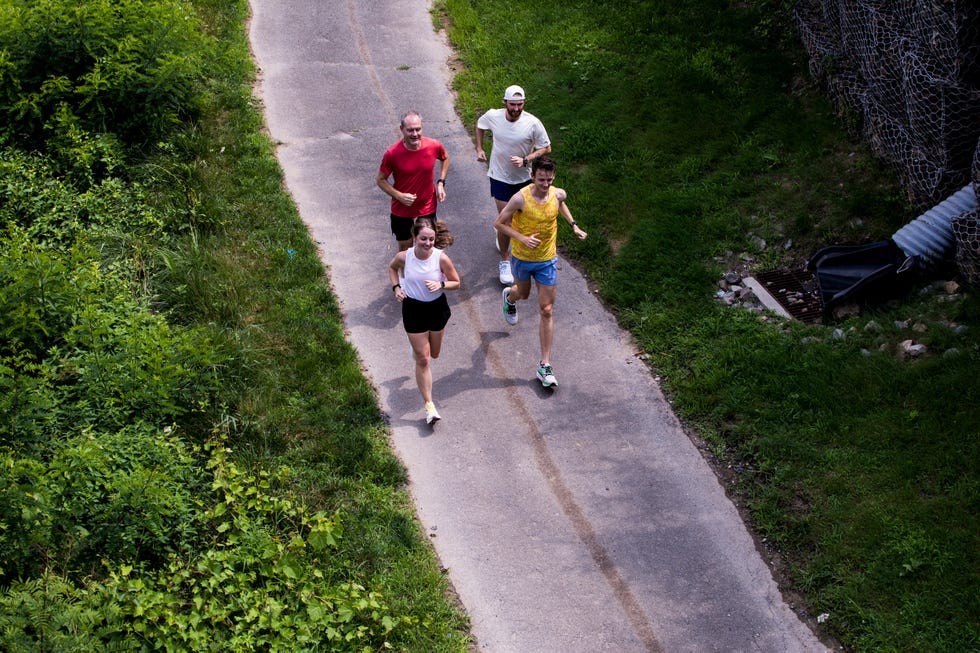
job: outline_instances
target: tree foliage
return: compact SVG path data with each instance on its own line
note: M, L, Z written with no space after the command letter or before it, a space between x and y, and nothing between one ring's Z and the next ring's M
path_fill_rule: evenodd
M203 86L205 66L214 41L203 32L190 4L175 0L4 0L0 7L0 124L9 141L29 149L44 150L47 140L77 140L80 134L95 135L113 134L127 145L141 146L169 133L178 123L195 115L197 98Z

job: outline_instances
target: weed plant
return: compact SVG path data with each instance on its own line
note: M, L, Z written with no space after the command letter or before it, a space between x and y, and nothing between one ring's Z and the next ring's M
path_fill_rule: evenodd
M805 325L720 306L711 299L727 263L752 256L763 267L796 267L821 246L881 241L918 214L905 201L895 173L876 162L809 80L789 17L789 2L545 2L501 3L490 0L442 0L437 7L448 15L449 34L463 68L454 80L460 116L470 126L482 111L500 105L500 90L516 82L528 91L527 109L542 119L552 137L559 179L574 202L577 217L595 238L563 241L565 252L585 266L604 299L641 345L681 416L749 511L747 518L770 554L786 563L781 586L803 596L818 633L856 651L959 651L980 649L980 392L975 381L978 359L978 302L970 290L950 296L914 293L897 303L875 305L839 324ZM896 355L897 342L913 337L929 346L928 356L907 362ZM760 251L751 236L771 244Z
M0 95L4 120L0 128L0 335L0 651L127 650L464 651L469 637L404 491L405 473L388 448L385 424L352 348L344 339L339 312L314 246L287 193L251 91L254 78L245 32L246 2L6 0L0 8Z

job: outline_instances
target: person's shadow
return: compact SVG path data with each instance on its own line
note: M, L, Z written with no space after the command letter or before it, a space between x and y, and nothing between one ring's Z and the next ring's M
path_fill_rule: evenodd
M457 368L445 375L439 375L438 370L440 359L433 360L433 395L443 400L475 390L485 391L525 385L528 381L520 378L501 379L494 376L488 372L486 360L491 344L497 340L508 337L508 331L498 331L480 332L480 345L470 355L470 365ZM413 407L421 402L414 378L414 373L390 379L381 384L388 390L389 406L414 406L400 415L388 414L389 422L392 427L405 427L414 425L418 427L419 437L430 437L436 429L425 423L420 410ZM535 379L530 381L542 391L542 397L550 395L550 391L545 391ZM406 339L406 354L410 355L408 344ZM412 366L415 359L410 359Z

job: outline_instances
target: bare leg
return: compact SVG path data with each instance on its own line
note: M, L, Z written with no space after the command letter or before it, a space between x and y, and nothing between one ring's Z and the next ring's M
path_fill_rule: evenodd
M507 293L505 296L506 301L510 304L516 305L518 301L529 299L531 284L531 280L529 279L525 281L517 281L506 289Z
M526 281L516 281L514 285L510 287L509 291L508 300L512 303L516 303L517 301L529 299L531 287L531 280L529 279Z
M501 261L509 261L509 257L510 237L499 231L497 231L497 242ZM496 207L499 214L508 203L495 198Z
M553 315L553 307L556 296L557 286L547 286L536 283L540 317L539 324L539 335L541 351L541 363L546 364L550 364L550 357L553 341L554 334Z
M397 240L399 251L404 251L408 249L412 246L412 239L406 240Z
M421 333L409 333L408 337L412 346L415 362L415 376L418 388L425 403L432 402L432 380L430 362L429 332Z
M430 359L437 359L441 352L441 348L444 334L444 330L438 331L428 331L428 340L430 352Z

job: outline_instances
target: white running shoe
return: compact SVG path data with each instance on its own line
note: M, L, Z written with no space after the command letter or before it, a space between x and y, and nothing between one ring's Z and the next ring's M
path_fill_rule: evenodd
M426 424L431 425L440 420L441 417L436 408L433 402L427 402L425 405L425 416Z
M517 324L518 320L517 307L515 303L511 303L508 299L510 289L509 287L502 290L502 297L503 301L502 308L505 321L512 326Z
M510 261L500 261L499 266L499 280L502 285L510 286L514 284L514 278L512 274Z
M551 365L549 364L540 364L536 374L538 379L545 388L556 387L558 384Z

